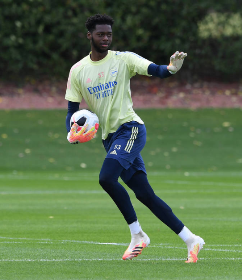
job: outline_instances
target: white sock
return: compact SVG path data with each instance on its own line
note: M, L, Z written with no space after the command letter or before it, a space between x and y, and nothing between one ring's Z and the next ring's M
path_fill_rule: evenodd
M137 234L141 231L141 227L138 221L139 220L136 221L131 224L129 224L129 228L130 228L131 235L136 234Z
M177 235L180 236L181 239L185 242L189 239L193 237L195 235L185 226L184 226L180 233Z

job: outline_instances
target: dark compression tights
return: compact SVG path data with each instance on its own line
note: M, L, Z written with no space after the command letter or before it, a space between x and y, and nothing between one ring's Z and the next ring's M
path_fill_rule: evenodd
M155 194L147 179L147 175L141 171L137 171L126 184L129 188L133 190L138 200L141 202L151 210L153 214L177 234L179 234L184 226L184 225L174 214L169 206L161 199ZM126 171L124 169L118 161L114 159L106 158L104 162L100 173L99 182L102 187L109 195L113 200L123 215L127 223L130 224L137 220L136 214L127 191L118 181L119 176L122 177L121 173Z

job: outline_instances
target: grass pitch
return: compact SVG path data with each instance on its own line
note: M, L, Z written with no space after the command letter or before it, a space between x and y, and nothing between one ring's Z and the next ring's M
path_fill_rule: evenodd
M177 216L195 233L203 237L206 243L199 255L199 261L195 264L185 264L187 250L182 240L164 225L129 192L141 224L151 239L151 243L138 258L123 262L121 258L130 241L129 229L116 207L107 194L103 192L98 183L98 176L105 154L101 143L100 132L96 139L82 145L71 145L66 141L65 120L65 110L43 111L0 111L0 237L0 279L154 279L241 279L242 241L241 195L242 191L242 121L240 109L206 109L194 111L190 110L168 109L164 110L136 110L145 122L148 134L147 144L142 152L147 168L149 180L156 193L170 205Z

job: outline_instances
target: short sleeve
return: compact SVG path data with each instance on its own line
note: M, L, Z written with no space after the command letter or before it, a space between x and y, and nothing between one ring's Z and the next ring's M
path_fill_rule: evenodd
M66 100L74 102L81 102L82 100L82 96L80 86L77 77L79 73L79 72L75 71L76 65L75 65L71 68L68 79L66 92L65 97Z
M142 57L135 53L131 52L125 52L125 56L126 56L125 60L128 65L130 71L130 75L131 77L137 75L135 74L150 76L148 73L148 68L149 66L152 62Z

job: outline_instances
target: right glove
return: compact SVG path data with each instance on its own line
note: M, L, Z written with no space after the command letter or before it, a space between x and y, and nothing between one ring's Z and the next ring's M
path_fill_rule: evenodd
M75 122L72 126L70 131L67 136L67 140L71 143L74 144L79 142L80 143L88 142L94 138L97 132L97 130L99 126L99 124L95 124L90 130L86 132L86 130L88 126L88 124L87 124L82 127L81 127L76 123Z

